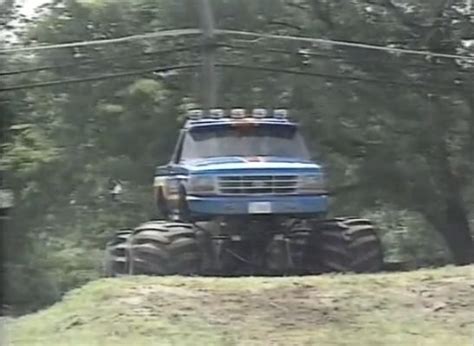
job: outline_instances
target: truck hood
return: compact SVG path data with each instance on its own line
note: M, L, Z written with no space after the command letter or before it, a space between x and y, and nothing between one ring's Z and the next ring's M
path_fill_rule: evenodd
M188 160L184 162L184 166L192 173L232 172L239 173L246 172L265 171L269 171L269 170L277 172L281 171L302 172L308 172L319 173L321 169L320 165L308 160L283 157L271 157L267 156L263 157L243 157L233 156L231 157L224 157Z

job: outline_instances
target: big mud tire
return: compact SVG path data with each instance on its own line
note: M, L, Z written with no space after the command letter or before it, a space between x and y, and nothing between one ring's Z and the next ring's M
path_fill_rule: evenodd
M370 221L365 219L351 218L342 218L324 222L321 226L318 239L319 254L321 269L323 272L358 273L373 273L383 270L383 251L381 242L374 227Z
M120 230L115 233L111 240L108 241L106 245L103 266L103 273L105 277L115 277L123 275L128 274L127 251L128 244L127 242L133 230Z
M136 228L129 241L130 246L129 251L129 273L133 275L189 275L198 274L200 270L202 259L201 252L196 239L196 234L191 225L182 223L164 222L159 221L155 222L148 222Z

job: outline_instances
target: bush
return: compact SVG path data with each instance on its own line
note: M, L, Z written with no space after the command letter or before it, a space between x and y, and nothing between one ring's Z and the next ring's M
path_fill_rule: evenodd
M376 224L381 233L382 241L385 251L385 257L386 261L402 262L406 263L411 267L437 266L449 263L451 259L441 236L434 231L428 223L417 213L385 207L381 209L366 212L365 216Z

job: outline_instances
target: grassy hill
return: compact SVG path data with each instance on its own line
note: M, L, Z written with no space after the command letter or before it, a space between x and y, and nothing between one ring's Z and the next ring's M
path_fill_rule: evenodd
M103 279L89 284L68 294L62 301L43 311L16 319L6 324L6 345L88 345L194 345L434 345L474 346L474 267L468 266L400 273L365 275L342 275L311 277L265 278L230 278L130 277L118 279Z

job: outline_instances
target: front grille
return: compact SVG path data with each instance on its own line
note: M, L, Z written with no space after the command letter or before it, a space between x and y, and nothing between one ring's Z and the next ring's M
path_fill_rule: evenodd
M254 175L236 176L233 175L229 176L218 176L218 186L220 194L232 195L255 194L288 194L295 193L297 188L297 176L293 175Z

